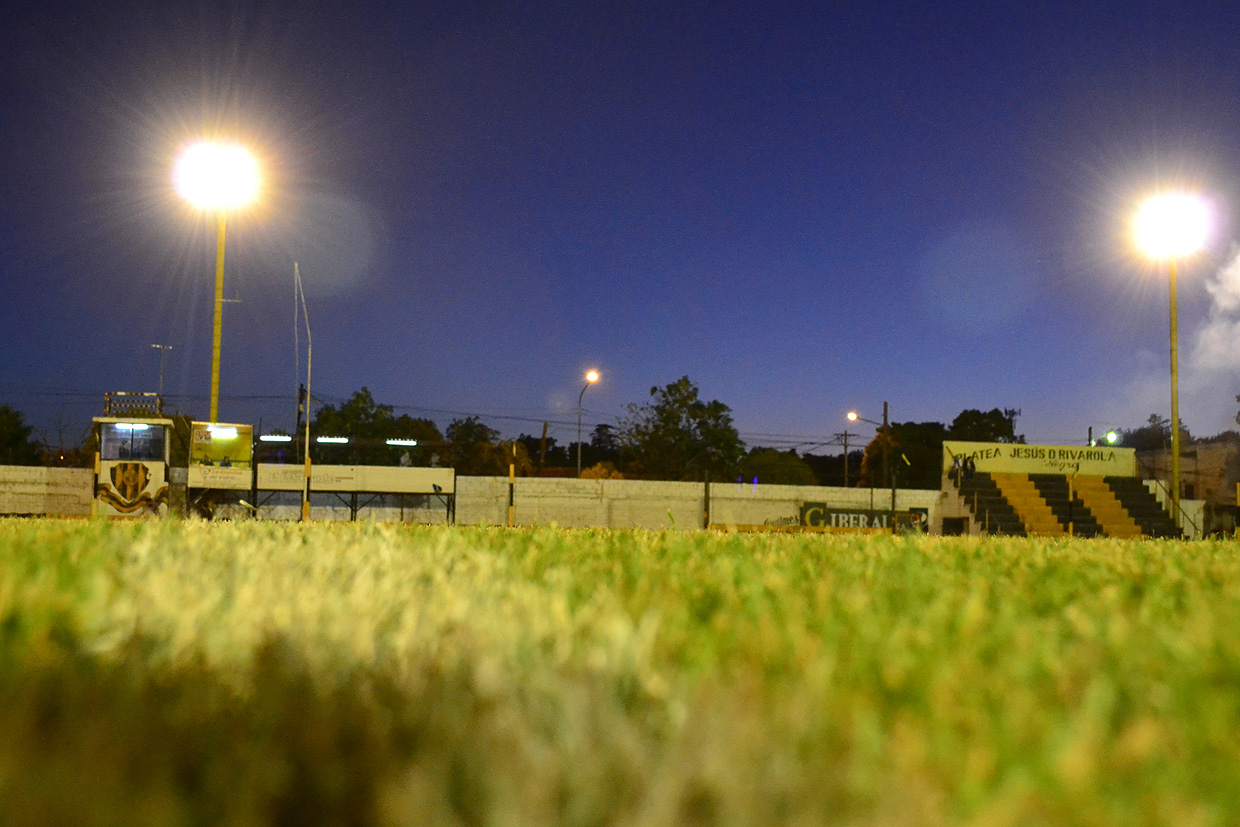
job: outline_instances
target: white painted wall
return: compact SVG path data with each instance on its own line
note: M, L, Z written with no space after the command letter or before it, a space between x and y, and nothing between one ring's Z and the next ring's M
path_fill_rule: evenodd
M514 522L518 525L542 525L554 523L567 527L601 526L618 528L693 529L702 527L705 490L701 483L618 480L585 480L558 478L516 478L514 486ZM457 477L457 522L463 524L507 524L508 515L508 479L504 477Z
M0 514L17 515L90 516L91 510L93 473L90 469L13 466L0 466Z
M706 489L704 483L625 480L596 480L517 478L514 484L514 521L517 525L556 524L563 526L604 526L616 528L701 529L706 511ZM890 490L808 486L710 484L710 523L717 525L751 525L798 522L803 502L821 502L840 508L886 511L891 507ZM458 477L457 522L464 524L507 524L508 480L503 477ZM939 491L897 490L896 509L929 508L931 526L937 526Z

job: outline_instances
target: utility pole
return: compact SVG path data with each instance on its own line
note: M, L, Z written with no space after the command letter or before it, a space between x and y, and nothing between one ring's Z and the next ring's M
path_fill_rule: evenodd
M849 441L850 437L855 436L846 430L842 433L835 434L836 438L842 440L844 461L843 468L843 487L847 488L849 485Z
M162 414L162 398L164 386L164 361L166 352L171 350L174 346L162 344L151 344L150 347L159 351L159 365L158 388L157 396L159 413Z
M891 490L891 498L889 516L889 526L894 534L895 529L894 520L896 493L895 483L890 466L890 454L893 440L889 429L888 410L888 401L883 402L883 418L884 450L883 454L884 476Z

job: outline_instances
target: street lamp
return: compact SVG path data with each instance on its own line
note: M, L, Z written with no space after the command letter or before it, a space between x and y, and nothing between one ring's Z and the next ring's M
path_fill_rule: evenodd
M597 370L590 369L585 375L585 383L579 395L577 425L577 477L581 477L582 453L582 403L585 391L593 384L599 380L600 376Z
M1108 446L1113 446L1118 443L1120 438L1119 434L1116 430L1112 429L1107 430L1100 439L1093 438L1093 427L1089 425L1087 433L1087 447L1095 447L1100 444L1104 443Z
M174 185L179 193L198 209L217 213L217 246L210 407L210 422L218 422L219 373L222 330L223 278L224 269L226 216L228 212L252 202L257 194L260 179L257 162L247 150L237 145L203 142L187 147L177 160L173 174Z
M894 531L895 495L895 484L890 472L890 460L889 456L891 439L888 421L888 403L884 400L883 407L883 419L881 423L860 416L853 410L846 415L849 421L862 421L879 427L883 438L883 469L884 481L890 485L891 495L889 520L892 531ZM847 462L847 455L844 460Z
M1169 192L1152 197L1141 204L1132 223L1136 243L1145 255L1156 261L1167 261L1169 269L1171 415L1171 486L1172 510L1176 525L1180 526L1180 430L1178 388L1177 283L1177 259L1197 253L1206 243L1210 227L1209 208L1201 197L1185 192Z

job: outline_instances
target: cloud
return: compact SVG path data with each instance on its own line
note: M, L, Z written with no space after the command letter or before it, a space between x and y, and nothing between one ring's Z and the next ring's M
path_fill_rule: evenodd
M1205 284L1211 301L1208 312L1197 328L1182 335L1182 341L1189 343L1186 359L1182 357L1179 374L1179 395L1181 419L1195 436L1207 436L1236 427L1236 395L1240 390L1240 248L1236 248L1226 264ZM1104 412L1114 423L1130 422L1133 428L1151 413L1169 414L1170 388L1168 356L1166 350L1159 352L1143 351L1135 355L1137 374L1116 397Z
M1195 334L1189 364L1193 370L1212 372L1240 372L1240 249L1233 248L1231 258L1205 286L1211 298L1211 305L1204 326Z

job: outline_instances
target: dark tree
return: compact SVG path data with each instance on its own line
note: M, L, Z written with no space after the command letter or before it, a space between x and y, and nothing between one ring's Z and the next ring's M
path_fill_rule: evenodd
M974 409L966 409L955 418L947 431L947 438L951 440L983 442L1025 443L1025 436L1015 434L1015 422L1020 413L1017 409L1001 409L996 408L986 412Z
M0 404L0 465L41 465L43 451L39 442L32 438L33 428L27 425L21 413L7 404Z
M621 464L621 444L619 436L613 426L606 424L598 424L591 433L589 443L585 446L586 450L584 455L588 457L590 466L600 463L611 463L617 465Z
M1157 450L1171 447L1171 424L1169 419L1161 417L1156 414L1151 414L1144 426L1129 430L1119 429L1120 446L1142 450ZM1181 444L1187 444L1192 441L1191 435L1181 422L1180 434Z
M896 487L906 488L935 489L941 488L942 444L947 432L942 423L934 422L891 423L885 435L881 430L867 446L862 464L860 485L889 488L893 480ZM887 463L890 476L883 476L884 449L888 450Z
M686 376L662 388L651 387L651 401L643 405L631 404L627 407L628 415L619 422L619 439L631 456L631 462L626 468L626 474L635 472L646 478L675 480L700 479L726 480L736 478L744 446L732 421L730 409L719 401L702 402L695 385Z
M812 468L796 454L795 450L782 451L770 448L754 448L741 460L740 471L743 481L764 484L799 485L816 485L817 479Z
M452 421L446 429L441 464L454 467L459 475L490 475L506 473L507 461L503 451L497 450L498 431L486 426L476 415ZM528 459L528 453L524 453L524 447L517 443L519 447Z
M864 455L864 450L850 450L848 457L848 472L845 478L845 458L843 454L822 455L816 454L805 454L801 458L814 472L819 485L837 487L844 486L846 478L848 487L856 487L861 480L860 471Z
M529 458L535 467L563 468L572 465L567 448L558 444L556 438L548 436L544 439L540 436L522 434L516 438L516 442L524 447Z
M346 436L351 442L342 445L314 444L312 456L318 462L344 464L397 465L405 452L409 452L412 465L428 465L432 454L439 449L442 438L435 424L431 420L414 418L407 415L395 416L392 406L377 403L368 388L363 387L338 407L327 405L317 411L311 423L312 439L318 436ZM389 439L413 439L418 441L418 446L391 446L385 443Z

